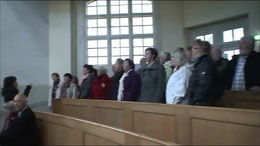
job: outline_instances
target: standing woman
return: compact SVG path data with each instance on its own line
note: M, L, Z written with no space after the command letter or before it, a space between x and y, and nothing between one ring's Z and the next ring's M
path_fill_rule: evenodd
M55 99L56 95L56 93L57 89L61 86L60 81L60 77L58 73L52 73L51 78L52 76L53 83L52 87L50 89L49 95L48 106L50 107L52 104L52 100Z
M83 74L80 79L79 82L79 87L80 85L78 98L82 98L86 99L89 98L91 88L94 80L95 74L95 70L92 65L88 65L86 63L83 67Z
M126 58L123 64L123 69L125 73L124 73L119 82L118 97L118 101L136 101L138 96L139 96L140 92L141 82L140 76L139 74L135 72L135 66L132 60Z
M147 48L145 51L145 58L147 63L148 61L148 64L146 64L142 67L140 72L141 80L141 94L139 98L138 97L138 101L143 102L147 102L164 103L165 101L165 82L166 76L164 66L157 60L156 59L158 55L158 53L156 49L154 48Z
M166 95L166 103L169 104L187 104L187 100L188 101L185 97L185 96L188 86L189 79L192 73L188 66L187 65L188 59L183 48L178 48L177 49L173 51L172 58L172 65L176 67L175 68L173 74L171 75L167 84Z

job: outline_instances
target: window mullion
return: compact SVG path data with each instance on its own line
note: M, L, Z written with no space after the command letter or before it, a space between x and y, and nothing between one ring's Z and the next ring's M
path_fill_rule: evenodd
M108 57L107 55L108 59L108 65L110 69L112 65L111 63L112 61L111 62L112 58L112 47L111 47L112 45L111 40L112 42L111 35L111 2L112 1L108 0L107 5L107 32L108 30L107 34L106 38L107 36L107 49L108 53L107 51L108 55L107 53Z
M132 17L133 19L132 10L132 1L130 0L128 2L129 6L128 4L128 10L129 14L128 12L129 26L129 58L133 60L134 59L133 55L134 57L133 52L133 21Z

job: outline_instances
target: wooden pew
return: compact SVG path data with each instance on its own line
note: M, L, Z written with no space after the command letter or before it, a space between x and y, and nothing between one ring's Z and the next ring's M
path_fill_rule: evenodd
M210 144L217 145L221 144L226 145L250 145L248 144L260 145L260 111L253 110L235 109L227 108L205 107L193 106L173 105L133 102L123 102L99 100L71 99L61 99L59 100L55 100L53 104L53 112L69 116L91 121L104 124L115 127L124 129L138 133L144 134L164 141L174 142L179 144L210 145Z
M253 109L260 110L260 92L248 91L225 91L224 94L218 102L217 100L216 106L219 107L237 108L249 109Z
M114 128L100 124L73 118L56 114L39 112L35 112L37 120L37 126L42 145L177 145L174 143L169 143L154 139L149 137L119 129Z

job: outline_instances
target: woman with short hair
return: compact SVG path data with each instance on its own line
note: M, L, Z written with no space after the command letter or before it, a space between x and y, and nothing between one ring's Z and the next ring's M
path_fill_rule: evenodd
M186 65L188 61L187 57L183 48L178 48L172 52L172 65L175 66L173 73L170 77L170 78L167 84L166 93L166 103L169 104L187 104L187 100L185 97L185 96L188 86L189 79L192 73L188 66Z

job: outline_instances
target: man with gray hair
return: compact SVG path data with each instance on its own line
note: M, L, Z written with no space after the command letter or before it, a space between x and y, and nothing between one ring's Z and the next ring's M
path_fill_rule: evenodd
M245 36L240 39L239 44L240 55L234 55L232 59L229 63L229 64L227 72L228 82L227 86L228 85L227 89L236 90L248 90L259 91L260 93L260 53L259 53L255 51L254 52L255 44L253 36Z
M166 85L173 71L172 67L170 66L172 66L171 59L171 54L169 52L163 51L162 51L159 56L160 62L160 63L164 65L166 75L166 79L165 79L166 81Z
M27 102L26 96L22 94L17 94L14 98L13 102L16 109L15 115L12 124L6 123L5 124L4 128L0 135L0 144L5 145L36 145L37 138L36 127L36 120L35 116L33 112L28 105Z

